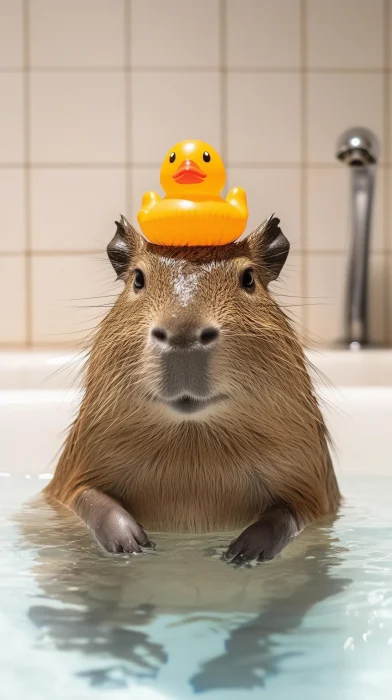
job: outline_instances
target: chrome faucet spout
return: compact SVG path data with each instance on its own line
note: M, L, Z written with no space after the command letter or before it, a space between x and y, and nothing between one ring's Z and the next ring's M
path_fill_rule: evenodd
M368 129L358 127L345 131L339 139L336 157L350 166L351 172L351 217L352 225L348 272L346 291L345 316L344 320L345 328L344 342L352 349L358 349L370 344L368 323L369 261L371 229L371 222L375 182L375 166L377 162L379 151L378 141L374 134Z

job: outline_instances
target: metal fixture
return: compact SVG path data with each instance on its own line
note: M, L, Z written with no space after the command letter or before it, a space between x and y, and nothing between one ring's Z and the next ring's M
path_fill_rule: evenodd
M344 343L348 345L350 349L357 350L369 345L368 314L368 276L372 210L374 196L375 168L379 154L379 145L376 136L368 129L360 127L355 127L345 131L338 140L336 157L351 168L351 182L352 234L346 292L345 313L345 332Z

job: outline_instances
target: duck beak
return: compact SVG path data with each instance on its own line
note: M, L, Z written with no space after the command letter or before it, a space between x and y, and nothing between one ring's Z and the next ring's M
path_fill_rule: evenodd
M197 184L201 182L205 179L206 175L203 171L194 161L190 160L184 160L180 165L172 177L179 184Z

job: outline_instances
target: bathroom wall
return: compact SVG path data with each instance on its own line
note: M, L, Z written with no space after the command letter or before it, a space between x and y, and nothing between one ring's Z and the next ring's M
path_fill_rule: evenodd
M339 337L349 229L349 172L335 160L335 141L344 128L358 124L372 128L381 140L381 162L378 171L371 260L371 313L373 338L392 343L392 294L391 149L392 1L383 0L0 0L0 346L76 345L111 304L119 290L103 249L115 231L113 221L122 212L134 223L144 189L159 189L159 166L165 151L180 138L199 137L211 142L222 153L228 168L228 186L241 185L248 192L251 228L275 210L292 245L292 253L276 292L306 337L319 345Z

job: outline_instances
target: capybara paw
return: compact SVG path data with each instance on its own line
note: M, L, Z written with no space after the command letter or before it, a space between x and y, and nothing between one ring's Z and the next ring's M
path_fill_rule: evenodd
M127 513L120 507L114 507L103 517L101 522L94 532L96 538L100 545L107 551L111 553L140 553L143 548L154 548L155 546L149 539L146 533L131 515Z
M284 509L272 509L267 512L256 522L248 527L234 540L230 543L229 547L224 556L225 560L229 561L234 564L240 564L256 560L262 562L270 560L280 553L298 531L296 522L292 514L288 511Z

